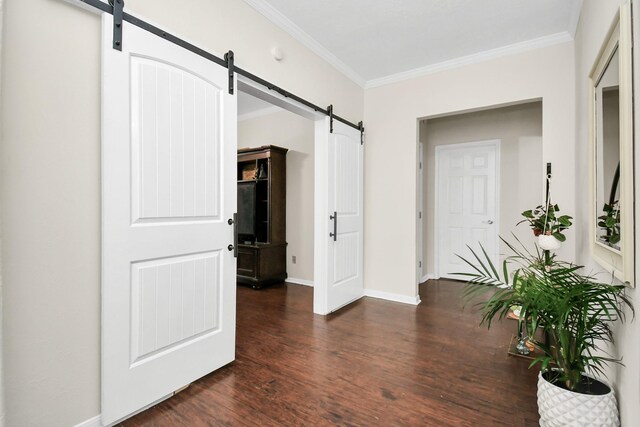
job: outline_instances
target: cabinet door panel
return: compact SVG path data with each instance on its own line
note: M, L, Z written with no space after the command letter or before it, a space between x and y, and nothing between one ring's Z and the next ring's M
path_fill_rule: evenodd
M249 277L257 277L257 251L253 249L243 248L239 248L238 251L237 266L238 274Z

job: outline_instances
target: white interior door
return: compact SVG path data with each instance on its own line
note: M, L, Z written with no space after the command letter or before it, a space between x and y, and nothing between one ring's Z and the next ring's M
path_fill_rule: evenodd
M480 244L485 249L494 264L497 265L499 252L498 232L499 228L498 208L499 204L499 153L500 141L495 140L475 143L440 146L436 147L436 229L438 234L435 251L437 259L437 276L462 279L452 273L465 273L473 270L460 259L458 254L469 260L472 255L466 245L481 254Z
M315 250L320 252L315 258L314 285L314 313L326 314L336 310L362 297L363 293L363 148L360 131L336 121L333 124L333 133L329 133L329 118L316 122L316 171L326 171L326 175L316 179L315 195L316 219Z
M123 52L112 50L112 16L105 14L103 20L102 260L102 420L105 425L127 416L165 397L181 387L232 361L235 355L235 259L227 247L233 240L233 228L228 222L236 208L236 99L227 91L228 79L226 69L125 22Z

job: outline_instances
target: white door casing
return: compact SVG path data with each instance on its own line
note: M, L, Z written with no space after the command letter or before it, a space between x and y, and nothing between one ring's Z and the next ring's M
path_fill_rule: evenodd
M235 259L227 247L233 240L233 227L227 223L236 209L236 98L227 91L228 77L226 69L128 23L123 23L124 40L122 52L112 49L112 15L103 14L102 139L102 423L107 425L131 414L165 397L181 387L234 360L235 350Z
M424 242L423 244L424 236L424 168L423 164L424 156L424 144L421 142L418 143L418 154L417 193L417 237L416 235L417 249L416 251L417 255L417 284L423 283L424 273L424 268L423 264L424 256Z
M434 251L435 256L436 276L460 279L464 278L453 274L471 272L471 268L458 257L459 254L468 260L472 255L467 245L481 255L481 244L496 266L499 258L499 162L500 140L492 140L471 143L437 146L436 151L435 191L436 195L435 229L437 233Z
M363 284L363 192L364 152L360 131L337 121L333 122L333 133L329 132L329 118L316 121L315 155L316 171L326 171L326 175L322 174L316 175L315 194L316 217L325 218L320 227L316 227L315 233L314 300L314 312L320 314L328 314L362 297L364 293ZM335 224L336 237L332 236ZM338 216L332 219L334 212Z

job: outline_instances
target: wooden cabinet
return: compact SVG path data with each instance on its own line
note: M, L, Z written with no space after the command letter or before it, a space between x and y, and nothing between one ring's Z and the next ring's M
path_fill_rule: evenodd
M287 149L271 145L254 148L247 148L238 150L237 176L238 180L238 209L237 222L238 242L237 281L258 288L272 283L283 282L286 278L286 158Z

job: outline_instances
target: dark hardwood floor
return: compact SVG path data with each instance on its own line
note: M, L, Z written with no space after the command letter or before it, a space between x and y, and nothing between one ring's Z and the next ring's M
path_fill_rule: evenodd
M418 307L369 298L365 298L327 317L312 315L312 288L282 284L257 291L244 287L238 287L237 350L235 362L197 381L184 391L125 422L122 426L293 426L329 425L361 426L538 426L536 399L536 370L528 370L528 360L506 356L509 340L516 327L512 320L498 323L489 330L478 326L479 314L471 305L463 311L460 295L463 284L442 280L428 282L420 287L422 303Z

